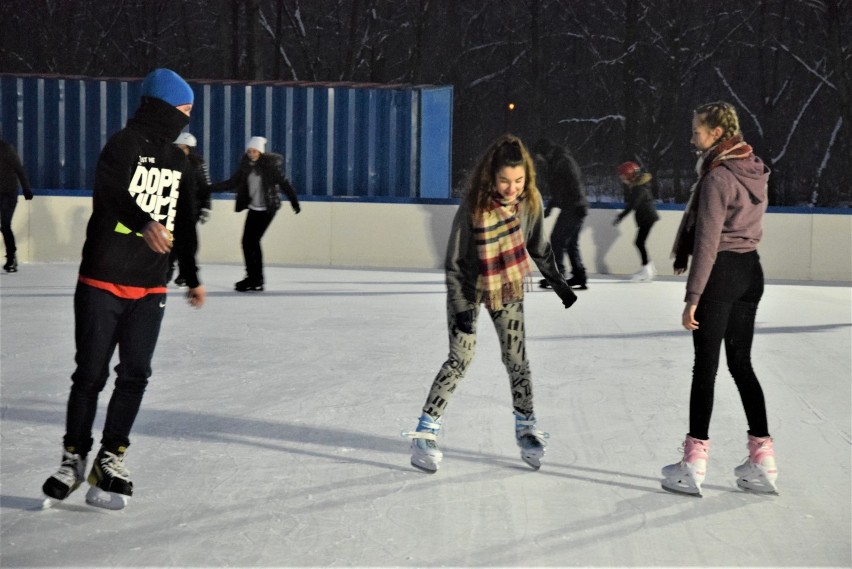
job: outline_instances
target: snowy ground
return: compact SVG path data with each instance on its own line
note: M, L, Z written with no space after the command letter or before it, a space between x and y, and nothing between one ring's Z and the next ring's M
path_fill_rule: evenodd
M779 496L750 495L737 489L731 469L745 457L745 419L728 371L720 371L711 433L712 449L704 499L676 496L659 489L659 468L676 460L685 429L692 354L690 335L679 327L683 282L680 278L636 285L610 278L593 279L575 307L565 312L554 293L537 290L527 296L527 327L540 427L551 434L545 465L536 473L522 463L515 445L508 384L491 324L481 329L477 358L448 409L440 442L446 455L440 472L431 476L412 469L403 431L414 427L430 383L447 353L443 274L436 271L389 271L268 267L266 293L248 295L231 292L243 269L232 265L205 266L202 275L210 291L207 306L196 312L172 291L150 383L127 458L137 490L126 511L110 512L86 506L84 487L55 509L39 512L41 483L58 465L73 355L72 297L77 264L24 264L18 274L0 276L2 323L0 566L124 567L445 566L850 566L852 323L850 286L770 283L758 314L754 364L765 389L780 468Z

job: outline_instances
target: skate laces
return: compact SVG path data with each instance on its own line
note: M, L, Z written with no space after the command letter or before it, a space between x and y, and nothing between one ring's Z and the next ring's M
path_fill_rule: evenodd
M440 418L436 419L425 413L418 419L419 422L414 432L406 431L401 432L401 436L414 439L424 439L428 448L437 448L434 442L437 438L437 434L441 427L441 422Z
M67 453L65 453L59 470L52 476L67 486L72 486L77 483L80 478L78 475L79 467L81 460L79 456Z
M534 414L526 415L522 415L516 412L515 415L515 420L516 438L519 440L526 436L532 436L540 442L543 443L551 435L547 432L542 431L537 428L537 421Z
M117 454L107 451L103 451L102 455L98 460L101 468L105 473L114 478L120 478L125 480L129 480L129 471L124 464L124 454Z

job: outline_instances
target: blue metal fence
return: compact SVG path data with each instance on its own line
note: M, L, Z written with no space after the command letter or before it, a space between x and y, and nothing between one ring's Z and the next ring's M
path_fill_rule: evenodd
M285 172L301 196L321 196L417 198L450 198L451 190L452 87L333 83L189 81L196 96L189 129L198 139L198 151L206 159L214 182L232 175L250 137L256 135L268 138L267 151L283 155ZM142 79L114 79L0 74L0 121L3 138L15 145L23 160L32 187L50 189L91 189L98 154L110 136L125 125L138 106Z

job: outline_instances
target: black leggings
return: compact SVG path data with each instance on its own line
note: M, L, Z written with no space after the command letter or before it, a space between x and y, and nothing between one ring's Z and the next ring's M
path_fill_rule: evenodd
M649 223L651 224L639 224L637 235L634 243L640 254L642 263L643 266L648 264L649 260L648 254L645 245L647 239L649 235L654 222Z
M692 333L695 355L690 401L690 436L704 440L709 439L709 426L713 407L715 378L718 370L721 346L724 341L728 367L739 391L749 427L749 434L758 437L769 437L764 394L750 362L756 310L764 289L763 273L757 252L742 253L720 252L717 258L697 308L695 317L700 327Z
M242 240L242 247L245 261L247 278L257 283L264 283L263 260L262 250L260 242L275 215L276 212L262 211L258 211L249 209L246 218Z

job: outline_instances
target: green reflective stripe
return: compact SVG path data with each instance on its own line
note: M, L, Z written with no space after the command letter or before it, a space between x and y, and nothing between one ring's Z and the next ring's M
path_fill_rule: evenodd
M130 234L132 231L120 222L117 222L117 224L115 228L115 232L122 234ZM137 236L142 237L142 234L137 232L138 233L135 233Z

